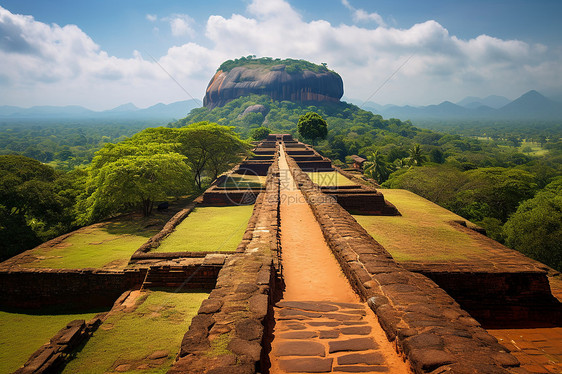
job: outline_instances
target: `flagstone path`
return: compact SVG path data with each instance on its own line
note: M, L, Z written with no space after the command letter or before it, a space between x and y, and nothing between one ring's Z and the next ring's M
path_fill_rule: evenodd
M295 185L282 150L279 162L281 178L281 239L283 270L285 286L283 297L274 307L275 323L270 360L272 373L379 372L410 373L408 366L396 352L393 346L387 339L374 314L359 298L351 287L323 238L321 229L304 197Z

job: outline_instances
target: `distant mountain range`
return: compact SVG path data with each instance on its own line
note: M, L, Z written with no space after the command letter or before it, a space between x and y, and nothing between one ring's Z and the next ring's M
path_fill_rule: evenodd
M29 108L24 108L12 106L0 106L0 121L5 120L35 120L80 119L121 120L125 119L130 120L155 120L170 121L176 119L184 118L193 109L201 105L193 100L188 101L181 101L169 104L164 104L160 103L143 109L138 108L132 103L125 104L109 110L101 111L93 111L80 106L36 106Z
M369 110L386 118L398 118L402 120L532 120L562 120L562 103L550 99L533 90L512 101L502 96L491 95L485 98L468 97L456 103L445 101L438 105L418 106L410 106L382 105L372 102L368 102L362 105L362 109ZM0 121L13 120L31 120L35 121L46 120L93 119L98 120L151 120L168 121L183 118L193 109L202 106L193 100L164 104L160 103L141 110L131 103L125 104L109 110L101 111L93 111L80 106L37 106L29 108L24 108L12 106L0 106ZM361 105L359 101L343 97L343 100Z
M521 120L562 120L562 103L547 98L535 90L531 90L515 100L511 101L505 97L492 95L485 98L468 97L456 103L445 101L440 104L416 107L410 106L381 105L371 102L366 103L361 107L387 118L395 117L404 120Z

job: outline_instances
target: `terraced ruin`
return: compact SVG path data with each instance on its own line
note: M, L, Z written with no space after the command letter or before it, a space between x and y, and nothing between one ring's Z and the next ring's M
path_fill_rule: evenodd
M138 373L269 373L358 372L425 373L551 373L562 372L562 288L558 273L486 237L480 228L408 191L378 189L373 183L338 168L312 148L285 135L272 135L256 145L252 156L221 176L196 200L178 202L149 221L132 226L118 220L87 227L26 252L0 264L0 314L1 372L40 373L56 370L71 373L133 372Z

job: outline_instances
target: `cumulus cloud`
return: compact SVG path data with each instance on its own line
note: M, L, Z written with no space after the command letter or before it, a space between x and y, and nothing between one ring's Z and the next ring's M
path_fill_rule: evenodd
M170 25L172 35L178 37L187 36L191 36L191 37L195 35L195 31L191 25L195 22L192 18L185 14L177 14L170 17L163 19L168 21Z
M381 16L377 13L373 12L374 13L369 13L362 9L357 9L352 6L348 0L342 0L342 4L348 9L352 11L352 15L354 22L368 22L373 21L377 24L384 27L386 26L386 24Z
M168 73L194 96L201 99L212 75L222 61L248 55L300 58L316 62L325 62L344 77L346 96L361 100L370 96L410 56L414 56L372 99L380 103L411 104L426 104L458 99L468 95L499 94L514 97L530 89L560 87L562 83L559 51L553 51L543 45L534 45L516 40L505 40L485 35L466 40L450 34L444 26L431 19L402 29L388 26L372 17L376 24L373 28L368 24L334 25L324 19L307 21L284 0L252 0L244 11L229 17L210 14L202 30L198 30L204 44L192 42L170 47L165 55L159 57L156 62L135 51L131 58L118 58L107 53L76 25L57 26L41 23L28 16L13 14L0 7L0 59L3 67L0 73L0 102L16 105L24 101L32 104L81 104L92 107L108 107L131 101L140 106L186 99L185 94L169 77ZM150 22L168 22L175 36L191 36L195 31L195 21L188 16L178 14L160 18L155 15L145 15ZM355 11L347 0L342 3Z

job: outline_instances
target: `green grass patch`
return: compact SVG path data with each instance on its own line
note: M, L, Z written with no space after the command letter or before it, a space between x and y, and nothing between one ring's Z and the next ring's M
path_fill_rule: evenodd
M521 145L518 149L518 151L529 155L536 156L543 156L548 153L548 150L542 148L539 142L530 142L525 140L523 141L522 141Z
M468 234L457 229L448 222L465 219L415 194L405 190L389 189L381 190L387 200L396 206L403 216L376 216L354 215L355 219L398 261L415 261L426 262L461 260L467 260L477 256L485 255L487 250L482 242L476 240Z
M343 186L358 185L351 180L336 171L326 171L324 172L307 172L307 175L310 177L312 181L320 186Z
M213 207L196 207L176 228L174 232L169 235L154 252L199 252L203 251L210 252L223 252L234 251L241 241L249 220L253 211L253 205L243 205L239 206Z
M58 244L52 247L37 247L31 254L38 259L21 265L24 267L31 268L104 268L121 269L125 267L132 254L145 242L159 231L163 225L163 220L153 217L142 218L138 216L133 216L134 218L96 224L81 229Z
M221 187L230 187L230 188L234 187L242 189L249 188L256 188L263 187L265 183L266 176L251 175L247 175L231 174L224 180L225 181L218 186Z
M48 342L57 332L73 320L82 319L87 321L93 318L98 312L74 314L65 314L52 312L54 314L39 314L38 313L0 311L0 373L10 373L14 371L26 362L32 354L44 344Z
M129 365L130 369L126 373L166 373L171 366L180 347L181 341L202 301L208 297L208 293L203 292L187 293L173 293L161 291L148 291L148 298L140 297L137 302L141 303L133 312L121 312L111 315L100 327L86 344L67 365L62 373L98 373L113 372L117 365ZM153 353L164 350L169 351L168 357L162 363L146 358Z

